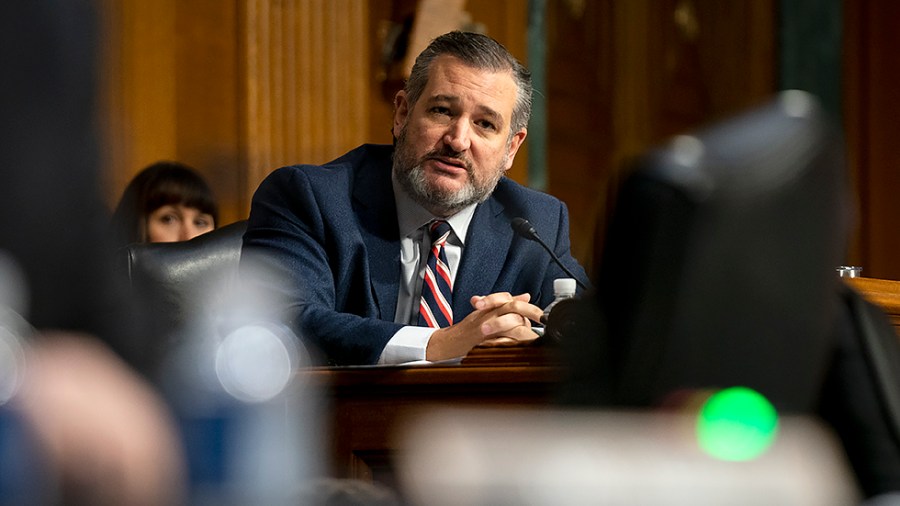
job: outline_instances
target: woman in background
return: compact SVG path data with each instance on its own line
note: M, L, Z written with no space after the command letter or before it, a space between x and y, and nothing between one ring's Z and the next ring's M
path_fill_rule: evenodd
M170 242L187 240L215 229L218 218L215 199L206 181L195 171L186 165L175 162L157 162L141 171L127 186L113 216L112 224L114 230L122 239L121 244L140 242Z

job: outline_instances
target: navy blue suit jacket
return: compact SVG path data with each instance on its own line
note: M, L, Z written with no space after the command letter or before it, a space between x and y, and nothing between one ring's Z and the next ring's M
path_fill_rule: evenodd
M394 322L401 271L399 230L391 181L391 145L364 145L323 166L300 165L281 168L269 175L254 194L242 255L242 267L253 261L263 263L274 276L266 282L266 289L275 290L283 303L283 319L330 364L374 364L388 341L403 325ZM509 221L515 217L527 218L569 269L586 282L586 274L570 254L568 214L565 205L556 198L522 186L504 177L493 193L474 213L454 286L453 311L458 322L471 312L470 297L498 292L531 293L533 303L542 308L552 301L552 280L566 276L538 244L515 236Z

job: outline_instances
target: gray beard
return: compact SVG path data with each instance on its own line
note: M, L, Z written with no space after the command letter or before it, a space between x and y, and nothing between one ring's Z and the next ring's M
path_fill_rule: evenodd
M479 182L474 175L471 163L455 153L434 151L427 153L420 159L416 160L413 155L406 139L406 130L404 126L397 139L393 159L393 173L403 191L415 202L438 217L448 217L470 205L480 203L487 199L494 190L504 172L504 168L508 160L508 152L489 179ZM438 155L456 157L465 163L468 176L464 187L456 191L446 191L428 184L422 162L429 157Z

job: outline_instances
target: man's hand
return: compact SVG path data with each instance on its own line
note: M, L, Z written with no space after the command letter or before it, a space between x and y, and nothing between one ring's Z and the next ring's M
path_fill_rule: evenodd
M480 345L507 345L530 341L539 337L531 328L531 321L539 322L543 313L541 309L529 303L530 295L526 293L514 296L504 291L484 296L474 296L470 301L475 310L462 320L449 327L437 330L432 335L426 350L426 360L435 361L464 356L474 347Z

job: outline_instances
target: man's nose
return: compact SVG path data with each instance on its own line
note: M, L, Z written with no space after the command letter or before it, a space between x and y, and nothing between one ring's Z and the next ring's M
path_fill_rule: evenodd
M471 142L471 129L468 122L465 118L459 118L450 125L444 136L444 143L450 147L454 152L463 152L469 149Z

